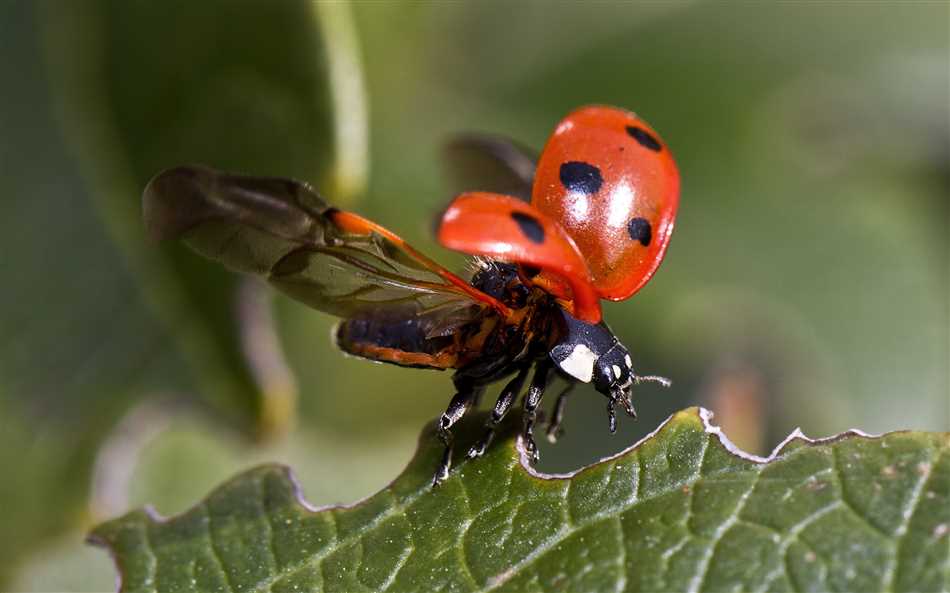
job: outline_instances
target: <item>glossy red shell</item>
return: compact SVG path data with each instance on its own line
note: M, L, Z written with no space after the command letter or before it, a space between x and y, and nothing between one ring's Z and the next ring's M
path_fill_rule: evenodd
M590 323L598 323L601 319L601 309L597 294L590 282L585 258L559 224L519 198L487 192L468 192L455 198L443 215L438 234L439 243L451 249L536 267L566 281L571 295L574 315Z
M633 113L612 107L588 106L574 111L560 122L544 147L537 167L532 194L532 205L559 223L573 240L586 260L596 292L602 298L616 301L628 298L648 282L662 261L671 236L679 200L679 173L669 149L652 128Z

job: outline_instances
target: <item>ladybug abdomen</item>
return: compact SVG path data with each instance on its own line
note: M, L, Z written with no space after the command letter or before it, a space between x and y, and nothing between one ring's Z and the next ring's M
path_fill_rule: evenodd
M431 337L428 333L427 319L408 316L402 319L395 319L385 316L374 317L369 316L341 321L334 331L336 345L345 352L363 358L405 366L440 369L455 368L460 364L457 340L452 335Z

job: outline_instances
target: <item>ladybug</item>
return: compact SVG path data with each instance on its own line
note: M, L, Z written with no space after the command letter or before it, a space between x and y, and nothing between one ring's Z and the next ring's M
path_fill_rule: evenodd
M340 350L362 358L409 367L454 371L455 393L436 427L446 449L432 482L437 485L449 476L453 449L452 428L492 384L505 379L482 438L467 451L471 459L482 455L527 382L523 403L523 443L532 461L539 459L534 433L540 399L555 376L566 380L567 387L559 393L546 432L552 443L559 434L568 393L578 383L591 383L607 400L609 431L616 431L616 407L635 417L631 394L633 385L646 381L669 386L665 377L636 375L630 353L601 318L600 299L625 300L647 283L663 259L673 229L679 196L679 177L671 152L651 127L631 112L607 106L586 106L571 113L558 124L539 157L508 139L490 136L462 136L447 148L453 173L469 190L457 196L442 214L436 235L443 246L475 256L475 271L468 281L445 269L388 230L356 214L332 208L305 182L235 175L200 166L183 166L163 171L150 181L142 195L145 224L155 238L177 237L202 254L238 271L259 276L297 300L342 319L333 332Z

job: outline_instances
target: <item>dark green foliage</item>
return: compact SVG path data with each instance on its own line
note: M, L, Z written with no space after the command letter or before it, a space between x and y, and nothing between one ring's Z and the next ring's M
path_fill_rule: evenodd
M676 414L655 433L633 448L569 476L544 476L524 469L520 462L515 423L509 423L507 438L479 461L463 463L441 487L432 490L429 479L441 449L430 429L422 435L419 451L403 474L383 491L352 507L307 508L287 467L263 465L231 480L186 514L165 520L139 510L96 528L90 539L111 549L123 577L123 591L506 591L943 590L948 586L948 526L950 522L950 439L949 435L900 432L874 438L852 433L814 443L796 435L768 460L741 456L706 419L707 412L694 408ZM465 423L466 438L477 433L479 421Z

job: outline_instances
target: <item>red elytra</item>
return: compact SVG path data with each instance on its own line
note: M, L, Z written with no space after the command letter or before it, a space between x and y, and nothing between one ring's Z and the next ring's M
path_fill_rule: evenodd
M524 201L514 197L486 192L468 192L457 197L443 215L437 239L448 248L530 266L553 273L569 282L575 315L586 322L597 323L602 318L598 297L590 281L590 275L584 258L571 239L559 224Z
M617 301L630 297L648 282L662 261L672 233L679 200L679 173L670 151L651 127L633 113L613 107L589 106L577 109L559 123L544 148L537 167L532 193L532 205L560 223L585 257L594 287L601 298Z
M543 271L533 281L558 297L570 301L575 316L589 322L599 322L601 314L597 297L614 301L626 299L645 285L661 263L670 240L679 200L679 173L670 151L651 127L633 113L609 106L586 106L573 111L558 124L543 150L535 174L530 205L516 198L480 192L460 195L445 214L439 233L439 242L452 249L538 267ZM555 229L541 234L552 243L532 242L522 226L511 224L515 212L532 216L546 231L551 224ZM583 267L575 261L579 254Z

